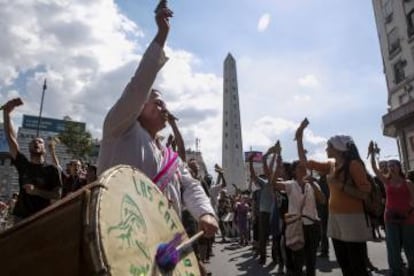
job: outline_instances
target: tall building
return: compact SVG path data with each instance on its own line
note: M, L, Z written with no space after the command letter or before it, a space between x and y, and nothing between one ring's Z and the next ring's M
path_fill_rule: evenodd
M12 185L13 175L13 166L11 163L11 159L9 154L8 143L6 139L3 124L0 123L0 200L7 202L11 195L14 190Z
M383 125L383 132L385 136L396 138L397 143L401 160L406 171L410 171L414 169L414 64L414 1L406 0L373 0L373 5L378 33L383 61L384 70L388 91L388 112L382 117Z
M236 61L229 53L224 62L223 82L223 129L222 152L222 165L229 192L234 193L235 189L233 185L237 186L241 190L247 189L243 154L240 113L239 104L238 88L236 66Z

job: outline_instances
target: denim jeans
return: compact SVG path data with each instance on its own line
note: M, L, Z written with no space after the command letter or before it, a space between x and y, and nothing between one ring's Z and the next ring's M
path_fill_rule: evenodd
M385 222L386 232L386 241L388 260L389 265L391 272L391 276L396 276L403 275L403 271L401 269L401 247L403 247L408 263L408 275L414 275L414 225L406 225L394 223Z

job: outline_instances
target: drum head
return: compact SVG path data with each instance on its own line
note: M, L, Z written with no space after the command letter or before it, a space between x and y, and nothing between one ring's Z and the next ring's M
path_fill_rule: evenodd
M185 231L174 209L170 208L167 200L152 181L139 171L129 166L121 165L108 170L102 174L98 181L106 187L100 194L97 205L98 225L101 239L102 253L111 275L162 275L158 271L155 261L155 255L159 244L169 242L176 233L184 233ZM197 261L195 256L192 252L178 263L172 275L200 275ZM189 238L185 234L185 239Z

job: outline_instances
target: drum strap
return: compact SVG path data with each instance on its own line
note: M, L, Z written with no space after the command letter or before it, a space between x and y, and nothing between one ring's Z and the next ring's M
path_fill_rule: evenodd
M157 174L152 180L157 185L159 189L160 189L162 193L168 184L173 178L175 173L176 173L179 163L178 154L168 147L169 148L164 148L163 153L163 163L160 170Z

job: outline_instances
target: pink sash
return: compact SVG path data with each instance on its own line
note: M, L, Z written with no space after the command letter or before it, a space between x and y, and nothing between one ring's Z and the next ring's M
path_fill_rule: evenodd
M175 173L176 173L179 163L178 154L175 152L169 147L163 149L163 163L161 167L161 169L157 174L152 180L158 187L161 191L162 193L168 184L173 178Z

